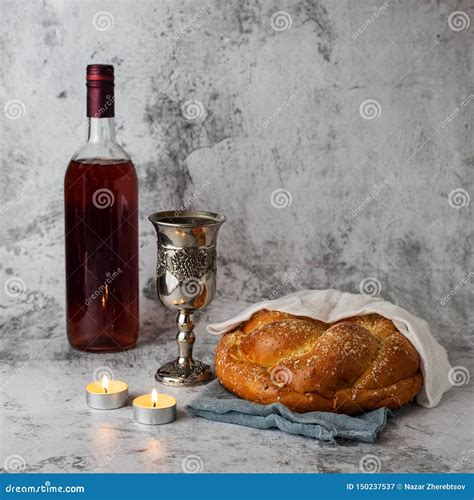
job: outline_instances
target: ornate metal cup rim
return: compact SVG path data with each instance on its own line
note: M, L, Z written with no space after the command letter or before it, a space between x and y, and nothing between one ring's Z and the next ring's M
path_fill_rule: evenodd
M217 213L205 211L191 210L179 210L175 211L166 211L156 212L150 215L148 218L152 223L168 227L204 227L220 225L226 221L226 217Z

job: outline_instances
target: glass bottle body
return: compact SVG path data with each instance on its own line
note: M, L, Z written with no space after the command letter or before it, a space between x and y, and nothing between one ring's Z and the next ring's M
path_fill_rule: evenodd
M88 118L88 141L73 157L66 171L64 186L65 213L66 273L66 307L67 333L70 344L78 350L109 352L132 348L137 341L139 325L138 260L138 184L135 169L127 154L115 141L114 130L114 118Z

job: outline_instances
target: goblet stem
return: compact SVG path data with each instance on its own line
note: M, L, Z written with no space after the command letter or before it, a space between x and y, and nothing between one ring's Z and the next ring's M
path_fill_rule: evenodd
M208 365L199 361L195 361L192 356L193 347L195 340L194 328L195 324L193 311L189 310L179 310L176 322L178 328L178 332L176 338L178 346L178 358L174 361L167 363L158 370L155 376L156 380L167 385L178 386L188 386L204 384L208 382L214 378L212 371Z
M176 323L178 328L178 332L176 338L178 345L179 354L177 362L188 374L193 364L192 352L195 339L194 329L195 323L193 311L186 310L180 310L178 313Z

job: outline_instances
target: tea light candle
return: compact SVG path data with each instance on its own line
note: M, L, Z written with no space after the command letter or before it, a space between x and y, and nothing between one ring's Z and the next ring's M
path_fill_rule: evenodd
M176 418L176 399L168 394L158 394L155 388L153 389L151 394L146 394L138 397L133 400L133 409L135 421L142 424L154 425L165 424L174 421Z
M108 376L104 375L102 378L101 382L96 381L88 384L86 387L86 400L88 406L95 409L108 410L122 407L128 402L128 384L118 380L110 380Z

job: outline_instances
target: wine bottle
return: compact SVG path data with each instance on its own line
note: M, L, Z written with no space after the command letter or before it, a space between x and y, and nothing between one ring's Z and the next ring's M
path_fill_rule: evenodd
M138 186L135 168L126 152L116 143L114 123L114 68L110 65L95 64L87 66L87 142L73 155L66 172L64 185L65 217L66 284L66 315L68 340L73 347L80 350L108 352L125 350L134 346L138 338L139 320L138 273Z

